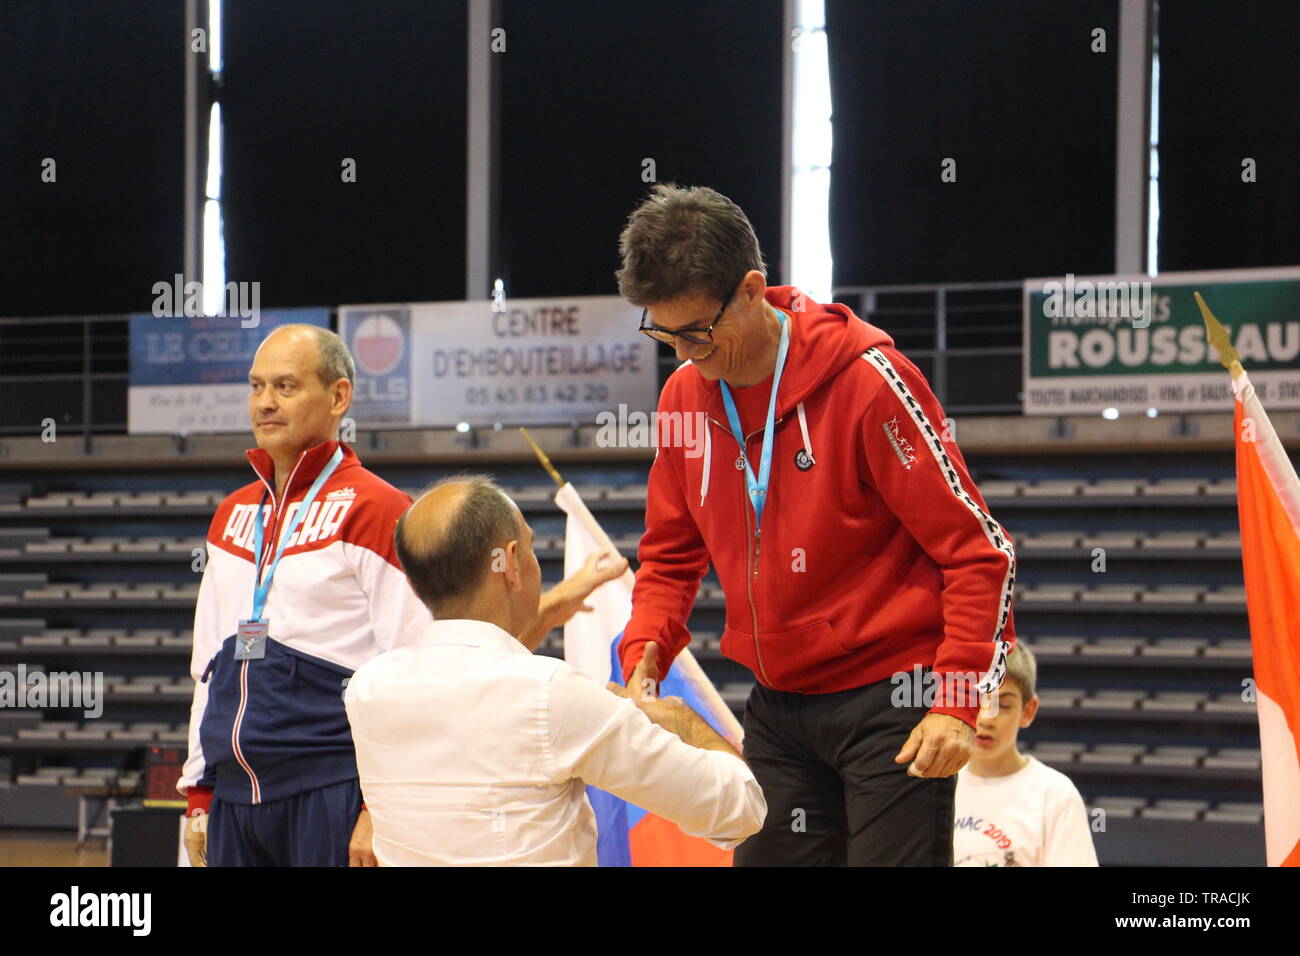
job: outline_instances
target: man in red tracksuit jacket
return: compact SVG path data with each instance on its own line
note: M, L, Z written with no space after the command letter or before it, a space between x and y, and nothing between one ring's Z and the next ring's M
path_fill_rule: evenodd
M645 308L641 327L689 361L672 374L660 395L659 415L704 413L704 438L689 448L660 444L650 475L632 613L619 649L625 678L633 692L649 692L691 638L685 624L710 561L726 596L722 654L751 668L757 680L746 706L744 751L770 806L765 827L735 850L735 865L951 865L955 773L969 760L981 698L999 688L1014 639L1012 612L1015 560L1011 538L991 517L954 441L949 423L921 373L893 346L892 339L841 304L819 305L792 287L767 287L759 246L744 212L714 190L660 185L633 214L621 238L620 288L626 299Z

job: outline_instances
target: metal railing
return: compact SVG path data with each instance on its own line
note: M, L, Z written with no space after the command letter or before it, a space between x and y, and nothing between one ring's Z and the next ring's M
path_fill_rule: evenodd
M0 422L0 435L40 435L47 420L53 420L60 431L80 433L87 442L93 433L125 433L127 423L102 406L109 404L101 400L97 409L95 395L98 387L121 392L121 406L124 410L129 376L129 345L123 336L121 351L110 350L107 332L110 322L125 327L129 317L125 315L94 315L17 318L0 318Z
M929 363L929 385L947 412L958 414L1020 414L1020 389L1023 354L1022 283L997 282L836 287L833 300L852 306L860 317L894 336L896 347L917 364ZM959 397L952 375L952 365L966 359L986 361L1001 380L1013 382L1002 401L969 401ZM987 344L957 344L953 341L978 341Z
M891 334L898 349L925 371L939 402L952 414L1020 414L1019 393L1022 355L1021 284L1004 282L927 285L848 286L835 289L833 300L851 306L862 318ZM127 315L95 315L0 319L0 435L40 435L45 421L53 418L61 432L80 433L87 443L94 434L126 433L125 409L129 375L129 342L124 331ZM974 378L976 372L989 372L1003 393L990 400L971 401L970 391L983 392ZM660 356L660 385L678 364L667 349Z

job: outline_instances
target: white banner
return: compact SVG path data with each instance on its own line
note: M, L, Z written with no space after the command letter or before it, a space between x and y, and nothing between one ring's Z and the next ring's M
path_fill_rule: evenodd
M358 379L353 414L360 425L452 426L465 421L471 425L595 423L596 414L626 405L629 410L653 411L656 404L656 344L637 330L640 312L617 296L511 300L498 312L489 301L410 304L339 306L339 329L357 361Z
M131 387L128 391L128 420L130 433L192 433L247 432L251 430L249 407L249 385L245 382L233 385L222 384Z

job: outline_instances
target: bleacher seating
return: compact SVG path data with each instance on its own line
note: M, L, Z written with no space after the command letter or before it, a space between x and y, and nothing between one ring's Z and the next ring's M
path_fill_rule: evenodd
M1022 461L973 460L989 510L1009 529L1017 549L1016 631L1040 659L1040 709L1034 726L1021 734L1025 750L1074 778L1089 806L1137 828L1162 824L1260 826L1259 752L1254 704L1243 698L1242 679L1250 675L1250 648L1235 515L1235 483L1222 463L1207 474L1139 473L1115 463L1078 462L1055 474L1029 472ZM212 511L226 492L248 481L248 472L235 465L215 472L171 473L97 487L98 475L53 472L35 476L25 488L0 490L0 667L94 670L105 674L105 715L96 721L65 711L0 714L0 760L11 766L12 787L0 786L0 806L14 788L136 787L144 747L161 743L184 748L193 682L188 674L193 606L199 581L193 561ZM608 469L590 462L563 468L621 552L634 560L643 525L646 465ZM553 503L554 485L535 464L503 464L496 472L534 526L545 579L554 583L563 573L564 518ZM711 573L703 580L692 621L693 651L735 713L741 714L754 677L719 652L725 601ZM449 470L403 465L375 470L411 494ZM1185 862L1204 862L1192 838L1175 848ZM549 635L539 652L563 655L559 632ZM1105 573L1094 570L1098 553L1105 553Z

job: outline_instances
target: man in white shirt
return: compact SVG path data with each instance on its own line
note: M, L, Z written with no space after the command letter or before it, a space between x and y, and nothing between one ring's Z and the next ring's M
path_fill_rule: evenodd
M413 589L436 617L418 645L383 654L362 665L350 680L344 698L354 740L363 793L374 827L374 854L381 865L596 865L597 831L584 785L592 784L678 824L686 832L729 850L760 828L767 810L762 792L741 756L680 700L629 700L616 685L603 688L562 661L536 655L519 637L537 614L542 575L532 548L533 534L516 505L488 479L459 477L433 486L405 513L396 530L397 553Z

